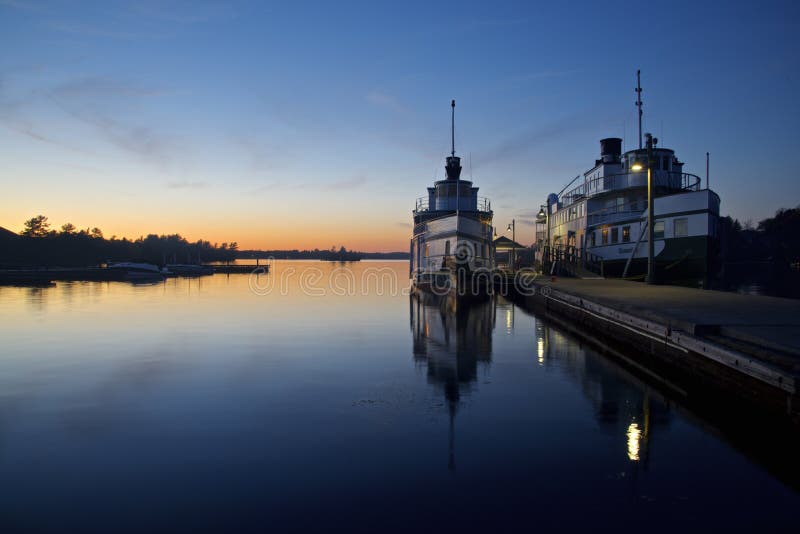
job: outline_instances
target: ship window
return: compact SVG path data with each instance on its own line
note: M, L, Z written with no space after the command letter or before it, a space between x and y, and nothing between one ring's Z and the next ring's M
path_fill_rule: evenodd
M653 228L654 232L654 239L663 239L664 237L664 232L665 226L663 221L660 221L655 223Z
M674 220L674 237L688 237L688 218L678 218Z
M427 258L429 255L429 244L426 243L425 246L424 252L424 256Z
M622 241L625 242L630 242L630 226L626 226L622 228Z
M590 234L590 243L593 248L596 244L596 232L594 231L593 230Z
M611 229L611 242L613 243L617 243L619 239L619 228L615 227Z
M445 256L449 256L450 254L450 242L451 241L447 240L445 246Z
M608 244L608 228L603 228L602 231L602 244L604 245Z

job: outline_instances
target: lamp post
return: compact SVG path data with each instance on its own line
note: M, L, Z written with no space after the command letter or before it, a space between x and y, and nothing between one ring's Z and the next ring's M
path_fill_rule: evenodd
M513 218L512 221L508 226L507 231L512 231L512 256L511 265L512 271L515 270L516 263L515 246L516 245L515 238L515 221Z
M652 173L652 154L654 142L657 142L650 133L645 134L647 155L647 181L648 203L648 257L646 283L651 284L656 284L654 253L654 225L655 221L654 208L654 187Z
M537 215L537 219L541 220L544 219L546 227L546 240L545 245L542 252L542 266L544 271L547 271L545 262L547 257L549 260L550 235L549 216L549 210L547 205L540 205L540 210Z

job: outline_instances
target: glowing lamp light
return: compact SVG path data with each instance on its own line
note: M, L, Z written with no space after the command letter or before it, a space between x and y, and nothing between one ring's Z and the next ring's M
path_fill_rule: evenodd
M640 441L642 437L642 433L637 423L631 423L628 428L627 433L626 431L627 438L628 458L632 461L639 461Z
M638 162L636 162L631 166L631 170L638 172L642 170L643 168L642 164Z

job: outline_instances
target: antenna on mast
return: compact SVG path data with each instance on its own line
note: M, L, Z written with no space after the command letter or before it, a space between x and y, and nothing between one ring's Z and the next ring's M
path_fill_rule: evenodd
M638 109L638 121L639 149L642 150L642 113L643 115L641 95L642 90L640 82L640 70L637 70L637 86L635 90L637 93L637 100L636 105Z
M455 99L451 100L451 143L452 141L451 148L451 156L455 156L454 139L454 119Z

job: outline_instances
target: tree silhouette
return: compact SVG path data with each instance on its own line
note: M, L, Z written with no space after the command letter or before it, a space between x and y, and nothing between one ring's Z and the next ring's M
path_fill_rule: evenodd
M49 229L50 225L46 216L42 215L39 215L24 222L24 229L21 233L22 236L29 237L46 237L49 233Z
M199 240L193 244L178 234L166 235L153 234L133 240L125 238L119 239L114 236L110 239L105 239L101 230L97 227L78 230L72 223L66 223L60 227L60 232L51 231L47 216L39 215L25 222L21 237L12 241L4 240L0 258L0 263L7 265L38 266L88 266L108 262L133 261L160 264L171 262L184 262L193 263L235 260L238 246L235 242L228 242L225 248L213 246L209 241Z

